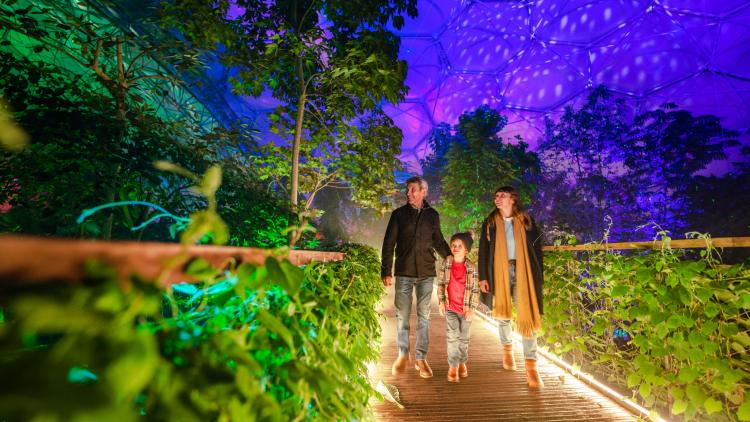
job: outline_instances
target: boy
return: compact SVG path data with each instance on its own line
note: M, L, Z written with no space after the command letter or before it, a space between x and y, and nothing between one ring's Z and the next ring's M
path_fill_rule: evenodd
M455 233L450 240L450 245L452 256L448 256L443 263L438 274L438 293L440 314L446 316L447 328L447 346L449 369L447 378L449 382L459 382L459 377L468 377L466 362L468 358L468 347L470 326L476 310L479 305L480 290L478 273L475 265L468 261L466 257L471 248L473 241L471 232Z

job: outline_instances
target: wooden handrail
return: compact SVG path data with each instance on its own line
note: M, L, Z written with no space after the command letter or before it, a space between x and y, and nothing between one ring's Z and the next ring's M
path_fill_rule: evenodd
M79 283L84 279L87 262L94 260L105 263L114 269L120 282L135 274L147 280L159 280L165 285L191 280L183 272L187 263L196 258L202 258L215 266L225 265L232 259L238 264L245 262L261 265L273 251L267 249L214 246L185 246L175 243L95 241L11 235L0 235L0 288L21 285L30 285L49 282ZM344 253L330 252L291 250L286 257L295 265L302 265L315 261L321 262L336 261L344 258ZM164 270L170 265L175 267L165 275Z
M543 246L543 251L583 251L606 250L626 250L661 249L666 242L658 241L650 241L646 242L630 242L600 243L592 243L580 245ZM711 243L714 247L721 248L731 248L750 247L750 237L721 237L711 239ZM673 239L668 242L670 248L675 249L701 248L705 248L707 244L706 240L702 239Z

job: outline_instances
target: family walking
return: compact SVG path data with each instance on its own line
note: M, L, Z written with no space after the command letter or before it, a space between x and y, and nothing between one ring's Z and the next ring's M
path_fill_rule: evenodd
M413 296L416 291L417 318L415 356L415 369L423 379L434 375L426 359L430 340L430 317L433 282L437 276L439 313L446 318L447 333L448 381L457 382L468 375L467 364L471 324L481 302L487 306L498 323L499 337L503 354L502 365L505 370L516 370L511 334L512 310L516 309L516 330L521 336L528 386L541 389L544 385L536 368L536 333L541 328L543 271L540 234L531 217L524 209L514 188L501 186L495 193L494 202L495 208L485 220L479 234L478 263L470 262L467 257L474 242L472 234L467 232L453 234L447 244L440 228L439 213L425 201L428 190L427 182L421 176L407 179L407 204L393 211L383 240L381 277L385 287L395 284L395 298L398 356L392 367L393 375L403 373L409 363L410 349L410 320ZM443 259L437 272L435 252Z

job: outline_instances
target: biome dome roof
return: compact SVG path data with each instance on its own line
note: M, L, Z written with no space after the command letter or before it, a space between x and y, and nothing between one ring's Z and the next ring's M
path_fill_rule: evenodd
M510 122L501 134L505 139L519 135L534 148L543 134L545 115L556 119L567 105L579 104L596 85L603 85L629 102L635 111L649 110L669 101L696 114L713 114L721 117L724 127L742 132L743 144L750 144L750 0L418 0L418 18L407 19L404 27L395 31L402 39L401 56L408 64L407 84L410 92L402 103L385 107L404 134L401 158L409 171L420 172L419 160L428 153L427 139L432 128L440 122L455 124L462 113L488 103L507 116ZM268 95L257 98L235 96L228 81L234 71L214 63L198 80L188 81L189 92L217 119L227 124L239 118L262 130L259 139L274 138L268 131L267 114L279 103ZM123 27L152 31L138 26L140 14L145 13L142 0L121 0L115 10L98 6ZM99 4L99 0L87 0L92 4Z
M418 162L428 151L427 139L434 125L441 122L456 124L458 115L486 103L502 111L510 119L502 137L521 136L534 147L544 132L544 115L556 118L565 106L585 99L593 86L603 85L625 98L638 111L649 110L669 100L696 114L713 114L721 117L725 127L744 132L745 145L750 124L750 1L647 0L581 0L495 1L419 0L419 16L395 32L402 37L401 55L408 63L407 85L411 88L404 103L388 107L388 113L404 131L402 159L411 171L420 171Z

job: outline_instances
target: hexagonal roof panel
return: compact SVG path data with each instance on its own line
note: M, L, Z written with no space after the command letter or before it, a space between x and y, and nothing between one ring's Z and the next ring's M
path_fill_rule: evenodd
M644 111L669 101L696 114L713 114L721 117L725 127L743 132L750 130L750 0L709 1L705 0L570 0L562 2L551 0L500 1L480 0L422 0L418 2L419 17L407 20L405 27L399 30L404 48L402 55L409 65L407 84L412 85L407 101L388 110L404 130L403 159L409 170L419 172L418 160L428 153L426 124L433 125L444 122L455 125L460 114L484 104L490 104L509 118L509 123L501 135L508 138L519 135L534 148L544 132L544 117L557 118L566 104L580 104L595 85L604 85L631 104L634 110Z

